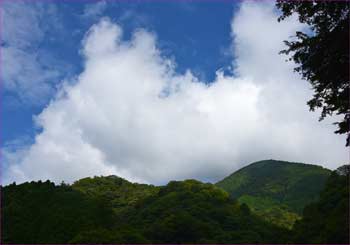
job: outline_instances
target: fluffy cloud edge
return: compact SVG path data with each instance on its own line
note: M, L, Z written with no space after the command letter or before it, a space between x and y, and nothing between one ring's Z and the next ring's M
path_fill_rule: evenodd
M217 77L209 86L202 83L189 71L185 74L175 74L173 61L163 57L157 48L155 35L141 29L135 32L131 41L121 41L122 28L105 17L90 29L83 41L83 53L86 59L85 70L78 76L76 85L65 86L59 94L37 118L37 123L44 130L34 138L36 142L23 151L7 152L3 155L12 161L5 173L5 182L39 179L49 179L59 182L63 180L69 182L86 176L115 174L133 181L158 184L174 179L196 178L214 181L253 161L270 158L321 164L332 169L346 160L346 154L340 137L333 135L330 124L317 122L316 115L307 111L305 102L310 93L305 82L294 82L300 80L291 70L291 64L284 63L278 52L286 35L292 35L300 26L294 18L279 26L271 5L267 4L244 2L232 20L232 33L239 77L226 76L217 71ZM266 40L266 35L273 38Z

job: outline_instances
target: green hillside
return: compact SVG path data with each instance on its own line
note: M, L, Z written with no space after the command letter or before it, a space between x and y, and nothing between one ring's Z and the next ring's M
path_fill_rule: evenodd
M62 184L58 186L49 181L43 182L35 182L25 183L20 185L12 184L1 189L2 198L1 221L2 221L1 244L11 243L18 244L26 243L31 244L43 243L62 244L67 242L82 230L91 230L99 228L106 229L112 226L114 219L113 213L108 203L101 199L89 198L82 193L74 190L68 185Z
M96 177L90 178L90 177L78 180L72 185L72 189L79 191L85 194L89 197L104 199L110 204L115 213L123 212L124 210L133 206L139 201L149 196L158 192L159 188L152 185L132 183L122 178L115 176L111 175L106 177Z
M127 215L127 223L137 227L146 238L156 243L255 243L281 243L286 241L288 233L287 231L267 222L252 214L246 205L241 205L236 201L230 198L228 193L217 187L208 183L202 183L196 180L187 180L185 181L172 181L167 185L161 188L157 194L146 199L135 209L131 210Z
M329 243L348 244L349 206L349 166L344 166L331 173L327 170L310 165L272 161L263 161L246 167L232 175L229 179L234 184L232 190L240 190L241 195L237 200L224 190L216 185L195 180L171 181L167 185L158 187L150 185L132 183L116 176L98 177L82 179L71 185L64 184L56 185L50 181L13 184L1 188L2 199L1 220L1 244L143 244L174 244L179 243L186 244L227 244L262 243L266 244L301 243ZM306 205L301 215L293 204L305 201L305 192L309 193L310 199L317 200ZM286 229L283 219L291 219L288 215L298 215L299 219L292 229ZM324 175L328 178L319 193L312 194L315 188L306 185L319 185ZM278 191L283 183L287 183L284 188L286 199L277 199L282 196ZM238 172L241 178L239 183L232 180ZM259 176L269 176L265 169L271 169L271 177L257 178ZM260 217L263 213L270 215L268 219ZM281 215L276 217L276 210L281 210ZM295 198L294 202L282 201ZM293 174L304 175L301 179ZM255 183L250 179L256 177ZM308 176L315 182L310 182ZM245 186L250 182L252 186ZM287 173L293 173L290 177ZM249 206L253 207L253 213Z
M229 192L233 198L237 198L242 203L246 203L252 210L252 211L273 223L286 227L291 228L295 221L299 219L306 204L310 203L318 199L319 194L324 186L326 180L330 174L330 170L323 168L319 166L306 164L272 160L266 160L253 163L241 169L215 184Z
M50 182L33 182L17 185L13 184L2 189L4 203L2 213L3 243L31 244L48 243L110 243L210 243L282 243L288 240L288 231L267 222L252 214L246 205L241 205L229 197L228 193L212 184L205 184L195 180L173 181L165 186L156 188L151 186L133 184L117 177L97 177L76 182L73 186L63 184L58 186Z
M349 235L349 174L350 166L346 164L343 168L343 171L345 167L346 172L334 171L326 182L325 188L321 191L319 200L307 205L304 209L303 214L303 218L297 222L293 228L293 241L296 243L311 243L315 244L326 243L340 244L345 243L350 244Z

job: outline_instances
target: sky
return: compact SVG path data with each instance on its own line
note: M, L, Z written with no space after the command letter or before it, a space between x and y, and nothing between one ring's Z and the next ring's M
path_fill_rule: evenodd
M282 40L291 39L299 29L307 32L307 27L299 23L295 15L278 24L277 19L279 14L272 1L162 1L17 1L2 0L1 5L1 177L2 183L49 179L58 183L62 181L70 183L86 176L117 175L134 182L164 184L171 180L194 178L208 182L215 182L252 162L265 159L275 159L316 164L333 170L347 162L347 150L345 146L345 136L334 135L336 116L319 122L319 111L310 112L306 104L313 94L310 85L293 71L295 64L285 61L287 57L277 53L285 47Z

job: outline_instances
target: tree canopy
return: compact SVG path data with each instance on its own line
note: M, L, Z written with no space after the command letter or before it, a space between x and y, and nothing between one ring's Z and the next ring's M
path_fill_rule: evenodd
M177 181L171 181L166 186L156 187L131 183L115 176L88 178L78 181L72 185L63 184L57 185L49 181L24 183L19 185L13 184L1 188L3 204L1 211L2 233L1 242L7 244L63 244L67 243L72 244L94 243L105 244L145 244L149 243L158 244L173 243L209 244L228 243L232 244L247 243L339 243L348 244L348 215L349 191L348 174L344 174L343 167L340 171L336 171L330 176L324 189L321 193L320 199L309 205L304 209L302 219L296 223L291 231L263 219L250 209L249 205L242 203L232 198L229 193L214 185L193 180Z
M345 1L289 1L277 0L276 6L283 12L277 21L282 21L293 14L297 14L300 22L305 24L311 29L308 31L300 31L296 32L296 38L291 41L285 41L287 48L280 52L292 56L288 59L293 61L298 65L294 70L301 74L304 79L308 80L311 84L314 92L313 96L307 103L312 111L318 108L322 109L320 119L322 120L328 115L336 114L343 116L342 120L335 123L338 127L335 133L343 134L349 132L350 115L349 112L349 28L350 14L349 2ZM349 146L349 134L346 145Z
M332 173L328 179L325 187L320 194L320 199L316 202L310 204L305 207L303 213L303 218L294 225L294 231L293 229L294 236L292 240L297 243L324 243L349 244L349 184L349 173L341 171L349 168L349 165L345 165Z

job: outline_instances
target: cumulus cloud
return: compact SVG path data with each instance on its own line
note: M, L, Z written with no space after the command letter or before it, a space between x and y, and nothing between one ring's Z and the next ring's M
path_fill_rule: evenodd
M282 41L292 35L301 27L294 18L277 24L277 16L270 4L244 2L232 21L233 52L236 57L235 65L238 76L226 76L218 70L215 81L207 86L189 71L184 74L177 74L174 70L175 65L173 61L164 57L157 47L156 35L141 29L135 31L131 40L124 41L122 27L105 18L92 27L84 38L82 51L85 61L85 69L76 79L75 85L66 85L35 120L42 132L36 136L35 143L20 152L11 164L6 174L6 181L22 181L36 179L50 179L58 182L62 180L70 182L82 177L97 175L115 174L133 181L161 184L173 179L197 178L206 181L215 181L253 161L270 158L319 164L332 169L345 162L346 157L344 139L333 134L334 127L329 123L317 121L317 114L309 112L305 103L311 93L306 82L292 72L292 64L286 63L278 53L283 47Z

